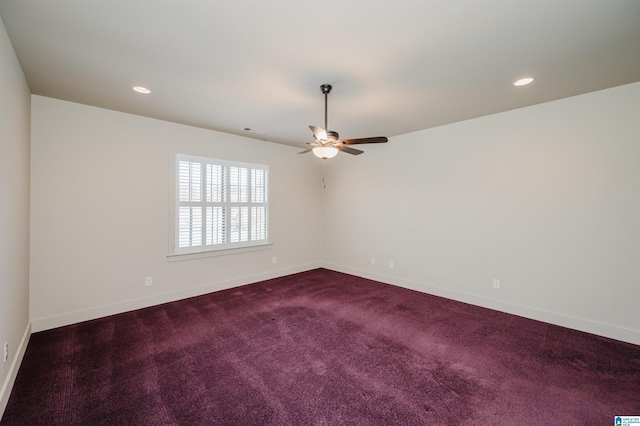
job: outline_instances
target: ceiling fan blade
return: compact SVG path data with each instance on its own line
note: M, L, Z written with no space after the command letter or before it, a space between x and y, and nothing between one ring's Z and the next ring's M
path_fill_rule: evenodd
M364 151L348 147L345 145L338 145L334 147L340 151L354 155L358 155L363 153Z
M298 153L298 154L302 154L307 153L312 151L312 148L308 148L310 149L307 149Z
M327 141L327 134L326 130L315 126L310 125L309 127L313 133L314 137L318 140L323 142Z
M358 138L360 139L346 139L341 141L344 145L359 144L382 143L384 143L388 142L388 138L380 136L381 137Z

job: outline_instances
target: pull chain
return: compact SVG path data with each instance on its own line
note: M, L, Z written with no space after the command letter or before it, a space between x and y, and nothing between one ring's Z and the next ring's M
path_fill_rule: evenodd
M322 163L322 177L323 189L326 190L325 175L325 160L323 160Z

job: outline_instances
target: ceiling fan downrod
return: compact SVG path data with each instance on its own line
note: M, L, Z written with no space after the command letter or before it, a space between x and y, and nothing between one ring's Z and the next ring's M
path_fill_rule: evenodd
M328 84L324 84L320 86L321 92L324 94L325 98L325 112L324 110L325 115L324 128L326 130L328 130L328 112L327 114L328 109L327 104L328 106L328 95L331 91L332 90L332 86Z

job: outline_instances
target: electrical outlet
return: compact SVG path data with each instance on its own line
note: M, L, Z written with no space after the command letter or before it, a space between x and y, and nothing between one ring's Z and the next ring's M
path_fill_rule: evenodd
M375 258L373 256L371 259L371 265L374 266L375 266L376 262Z
M388 266L389 264L389 268L394 268L394 263L393 261L389 261Z
M9 345L8 341L4 343L4 349L3 362L7 363L9 352Z
M145 286L151 286L152 284L152 277L146 277L145 282Z
M278 257L274 256L272 258L272 264L276 264L277 262L277 258Z
M493 279L493 288L495 289L499 289L501 288L501 284L499 279Z

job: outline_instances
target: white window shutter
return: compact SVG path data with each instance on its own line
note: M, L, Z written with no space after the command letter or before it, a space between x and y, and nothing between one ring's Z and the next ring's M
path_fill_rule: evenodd
M226 241L226 208L218 206L207 206L206 221L206 245L224 244Z
M176 254L209 251L264 244L268 242L268 166L256 165L194 156L178 155L176 177Z
M251 238L253 241L266 240L267 238L267 211L266 207L262 206L263 207L251 207L251 223L252 227L251 234Z
M202 209L199 207L179 207L178 226L178 247L197 247L202 245Z
M195 162L179 161L179 200L185 202L194 201L196 202L201 201L201 170L202 164Z

